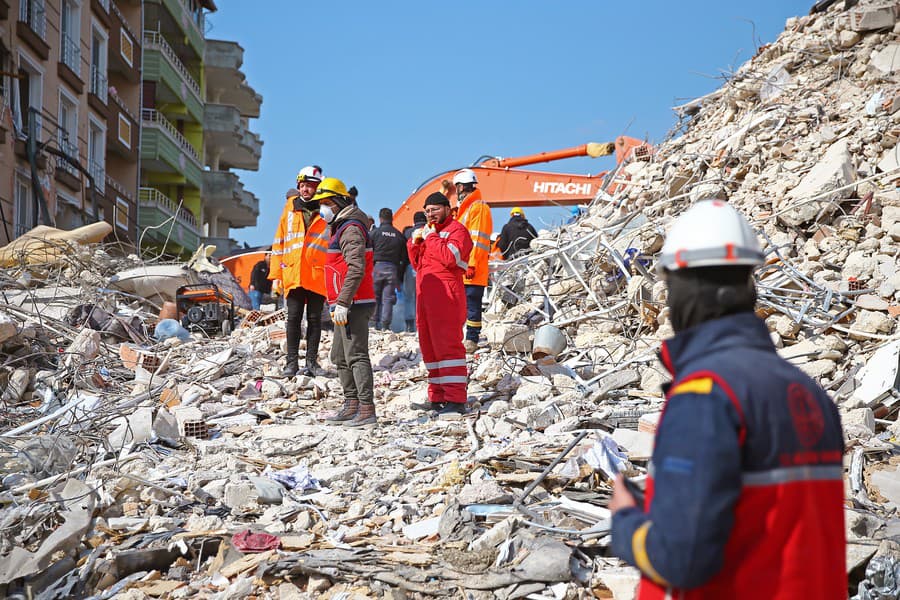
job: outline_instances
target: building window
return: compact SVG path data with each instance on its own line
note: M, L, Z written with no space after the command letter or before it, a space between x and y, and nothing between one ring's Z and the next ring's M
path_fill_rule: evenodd
M105 193L105 132L103 126L93 119L89 119L88 144L88 169L93 179L96 190L102 194Z
M123 27L120 31L120 53L123 59L129 66L133 66L134 56L134 43Z
M128 148L131 149L131 141L132 129L131 122L121 113L118 114L118 138L121 143Z
M115 215L115 223L117 227L128 230L129 212L129 205L127 201L119 197L116 198Z
M78 122L77 111L77 101L61 90L59 102L58 139L59 149L77 161L79 160L77 141ZM77 169L67 161L60 157L57 161L57 166L76 176L78 175Z
M107 99L108 82L107 81L107 38L105 32L97 25L92 26L91 45L91 71L90 92L101 99L105 103Z
M44 0L21 0L19 8L19 21L26 23L31 29L43 39L45 39L45 31L46 27L45 18L46 14Z
M22 235L34 227L35 221L34 199L32 198L30 182L23 176L17 174L15 186L15 213L14 224L16 237Z
M42 74L41 69L20 53L18 76L14 81L15 93L17 97L13 102L14 110L14 123L20 138L27 138L29 130L29 119L34 118L36 140L41 141L42 120L41 116L42 102ZM33 113L28 109L37 109Z
M60 52L60 60L76 74L80 77L81 73L80 44L80 7L72 0L62 0L60 10L60 33L61 37Z

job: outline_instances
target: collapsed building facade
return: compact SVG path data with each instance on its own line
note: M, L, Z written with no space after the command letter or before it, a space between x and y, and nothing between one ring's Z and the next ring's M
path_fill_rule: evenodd
M438 596L474 598L632 598L638 573L609 555L609 480L620 470L640 481L647 469L666 376L654 352L672 332L654 263L668 224L694 202L709 197L725 199L747 215L764 243L768 263L757 272L758 308L780 353L819 382L839 404L845 431L845 458L848 594L862 600L897 596L893 575L900 564L896 510L900 501L897 453L900 349L900 159L900 28L897 2L819 2L810 15L789 19L779 39L763 47L716 92L676 108L676 134L649 156L621 164L579 221L538 235L528 256L495 266L484 330L489 344L471 359L469 391L474 413L458 420L432 420L408 408L426 395L427 376L414 335L373 332L371 345L381 423L365 432L324 425L319 416L339 403L339 383L330 377L279 379L284 323L279 313L248 312L231 336L150 336L173 282L193 282L215 267L198 256L187 265L149 265L136 256L116 259L102 247L61 238L4 249L0 431L0 583L9 595L125 597L405 598Z

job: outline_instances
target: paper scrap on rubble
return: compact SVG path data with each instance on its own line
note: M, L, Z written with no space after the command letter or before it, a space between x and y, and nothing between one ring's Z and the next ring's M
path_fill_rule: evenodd
M228 348L211 356L197 360L194 364L192 371L198 379L212 379L218 377L225 365L232 355L233 348Z
M614 439L607 435L603 435L601 439L591 446L583 455L584 460L596 471L602 471L608 478L613 479L619 473L628 470L630 466L627 456L619 450L618 445Z
M433 517L404 526L402 530L405 537L412 540L416 540L432 536L438 533L441 517Z
M301 490L312 489L321 489L319 481L312 475L307 467L303 465L298 465L289 469L277 470L273 470L269 464L262 474L290 489L297 489Z

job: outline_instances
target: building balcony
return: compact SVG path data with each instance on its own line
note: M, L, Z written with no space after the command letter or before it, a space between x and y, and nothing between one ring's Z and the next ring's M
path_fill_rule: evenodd
M134 114L119 96L109 91L109 115L107 123L107 150L131 162L136 162L138 158L138 121Z
M83 90L83 82L81 78L81 54L79 41L74 39L64 33L61 37L60 54L57 70L58 76L73 88L77 94L81 94Z
M143 80L165 84L156 86L157 104L184 104L190 116L198 123L202 122L204 110L200 86L164 36L156 32L145 31L143 38Z
M258 135L249 130L247 120L241 116L240 112L235 106L215 104L207 104L205 109L204 124L204 140L214 163L210 165L222 169L233 169L258 170L262 149L262 142Z
M108 82L105 71L102 71L98 65L91 65L90 72L90 81L88 99L89 105L96 111L108 119Z
M56 180L65 185L74 191L81 191L81 173L77 167L62 157L54 155L55 165L54 173ZM78 163L80 159L77 145L69 141L68 136L60 129L57 137L58 149Z
M201 60L204 55L205 42L204 29L204 19L201 9L195 12L191 10L189 0L145 0L144 9L144 22L150 29L173 33L172 38L178 40L173 46L178 56L186 57L192 55L195 60ZM215 5L210 2L200 2L207 8L215 9Z
M87 166L88 171L93 181L93 186L101 195L105 195L106 185L106 178L105 165L99 162L93 160L89 160Z
M20 0L18 20L16 24L16 34L43 60L48 60L50 47L46 37L46 9L44 0Z
M111 0L91 0L90 2L92 14L100 20L104 27L108 29L111 25L112 19L110 13Z
M174 202L155 188L141 187L138 193L138 225L142 232L144 241L156 242L161 244L174 243L186 250L192 251L198 247L200 238L198 222L195 216L188 210Z
M229 223L231 227L243 227L254 226L259 215L259 200L250 192L245 189L237 174L226 171L203 171L203 190L202 195L206 211L216 215L217 220Z
M142 109L141 161L142 169L153 172L173 173L182 176L185 182L198 189L202 188L202 169L199 153L181 133L160 113L151 109Z
M131 83L138 83L141 79L141 63L142 59L141 38L133 30L126 19L114 2L110 8L112 16L109 34L109 61L108 70L118 74Z
M212 103L231 105L237 107L242 116L255 118L260 116L260 107L262 103L262 96L247 84L245 74L240 70L243 60L243 48L235 42L216 40L207 40L204 63L207 93L207 100Z

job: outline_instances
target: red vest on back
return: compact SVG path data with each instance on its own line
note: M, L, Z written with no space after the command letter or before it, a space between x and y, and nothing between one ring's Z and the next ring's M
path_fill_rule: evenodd
M371 239L363 223L355 220L347 220L332 234L327 253L325 272L326 296L329 305L335 305L342 289L348 270L348 266L341 251L339 241L345 229L350 226L358 227L366 238L365 267L364 275L353 299L353 304L375 304L375 297L373 275L373 248Z

